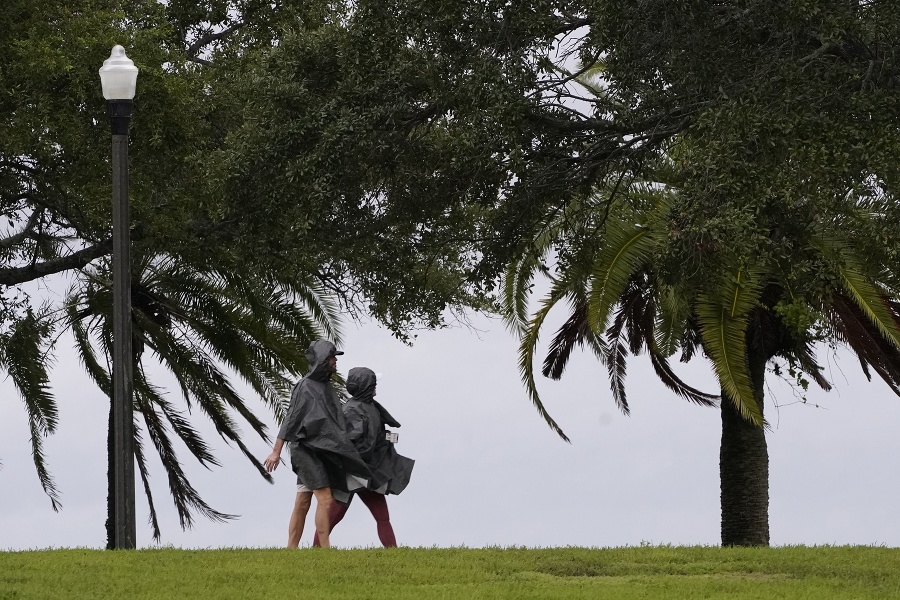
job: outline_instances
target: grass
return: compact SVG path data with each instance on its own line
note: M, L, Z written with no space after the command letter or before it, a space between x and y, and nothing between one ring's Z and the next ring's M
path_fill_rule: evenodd
M14 552L0 552L0 600L23 599L187 598L205 600L299 598L349 600L489 599L574 599L579 598L628 600L641 598L828 599L900 598L900 549L869 547L784 547L780 548L642 547L606 549L561 548L553 549L401 549L317 550L246 549L198 550L163 549L113 552L81 549Z

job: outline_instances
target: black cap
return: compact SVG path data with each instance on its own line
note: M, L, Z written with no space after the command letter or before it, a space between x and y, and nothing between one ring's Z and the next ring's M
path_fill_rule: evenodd
M338 355L342 355L345 353L342 351L336 350L331 354L336 356Z

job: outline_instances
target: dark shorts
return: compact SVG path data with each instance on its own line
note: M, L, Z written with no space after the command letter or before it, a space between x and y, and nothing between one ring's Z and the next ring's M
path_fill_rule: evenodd
M298 486L301 484L310 490L322 489L330 486L329 474L321 458L313 451L298 442L290 443L292 469L296 473Z

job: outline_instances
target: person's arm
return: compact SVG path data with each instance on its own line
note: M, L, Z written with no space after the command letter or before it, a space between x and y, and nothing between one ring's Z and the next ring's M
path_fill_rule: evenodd
M273 447L272 453L265 459L264 464L267 472L273 472L278 466L281 461L280 455L283 448L284 442L285 440L281 438L277 438Z
M348 437L360 454L365 458L369 452L370 453L374 446L373 446L369 429L370 425L368 417L365 410L359 407L352 407L345 411L345 417Z
M293 389L291 395L291 400L286 414L279 430L272 452L264 461L264 466L268 472L273 472L281 461L280 457L284 444L287 439L295 440L299 423L299 417L303 384L303 379Z
M372 403L377 409L383 425L391 427L400 428L400 423L394 419L388 411L377 401L373 400Z
M348 437L353 444L358 446L361 440L364 436L366 432L366 425L362 411L354 408L347 408L344 412L347 433Z

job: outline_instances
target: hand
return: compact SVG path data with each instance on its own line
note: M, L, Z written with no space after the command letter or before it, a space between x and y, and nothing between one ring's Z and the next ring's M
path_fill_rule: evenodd
M277 468L281 461L280 457L280 453L274 451L264 460L264 466L267 472L271 473Z

